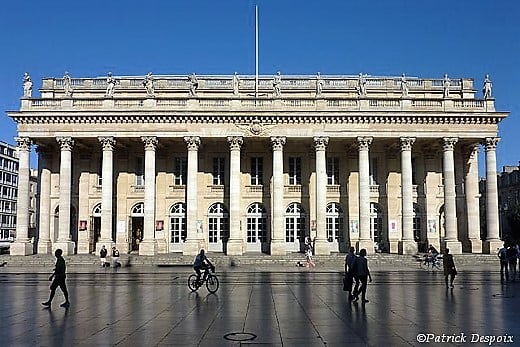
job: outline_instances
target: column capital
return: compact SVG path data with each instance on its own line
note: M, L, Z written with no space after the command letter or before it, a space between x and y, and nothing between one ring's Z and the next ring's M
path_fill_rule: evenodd
M444 137L446 138L442 138L442 142L443 150L444 152L449 151L453 151L456 143L458 142L458 138L452 137Z
M315 150L318 151L325 151L328 144L329 138L327 137L315 137L313 138Z
M60 146L61 150L70 151L72 151L72 149L74 145L74 139L71 138L73 137L68 137L58 136L60 137L56 137L56 140Z
M415 137L401 137L400 140L400 150L403 151L411 151L412 149L413 144L415 143L416 139Z
M98 139L102 145L104 151L113 151L116 141L113 137L98 137Z
M144 136L142 137L141 138L142 142L144 143L145 151L148 150L155 151L158 143L158 141L157 137L153 136L147 136L149 137Z
M285 145L286 141L286 137L271 137L270 139L273 151L279 150L283 150L283 146Z
M230 150L232 151L236 150L240 151L241 148L243 144L243 137L241 136L229 136L228 135L227 140L230 146Z
M485 147L486 153L487 151L496 150L497 145L500 140L500 138L498 137L487 137L483 143L483 144Z
M356 141L357 141L358 146L358 150L369 150L369 148L373 140L373 137L357 137Z
M187 149L190 151L197 151L199 148L201 143L200 138L201 137L195 136L188 136L184 137L184 140L187 145Z
M28 137L16 137L15 139L18 145L18 148L23 151L30 151L32 143L32 140Z

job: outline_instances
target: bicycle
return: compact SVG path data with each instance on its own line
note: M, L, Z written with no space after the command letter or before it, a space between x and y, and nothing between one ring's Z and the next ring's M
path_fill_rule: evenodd
M435 257L429 255L425 255L423 260L421 260L420 265L422 269L434 271L438 270L442 270L442 263L439 259L439 256Z
M214 275L215 268L213 267L211 272L206 269L204 274L202 278L197 282L197 274L191 274L188 278L188 286L191 291L194 292L196 291L205 284L208 291L213 294L218 290L219 286L219 281L216 275Z

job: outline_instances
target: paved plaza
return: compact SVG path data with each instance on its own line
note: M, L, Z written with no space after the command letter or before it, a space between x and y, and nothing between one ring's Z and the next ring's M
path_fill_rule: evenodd
M500 283L498 272L471 268L460 270L454 290L445 289L442 273L412 269L392 269L372 265L373 282L369 284L367 296L369 304L350 303L342 289L340 271L328 268L307 269L277 265L260 267L248 266L217 268L221 286L216 294L209 294L205 288L193 293L188 290L186 280L191 271L189 267L163 267L151 266L105 269L90 266L69 268L67 281L72 305L67 309L60 307L63 297L59 289L51 308L44 308L40 303L47 300L49 292L48 276L51 268L16 268L7 266L0 268L0 283L2 289L0 346L225 346L248 345L281 346L380 346L462 345L485 346L495 338L504 342L492 342L493 346L520 345L520 328L518 323L520 283ZM477 338L488 339L473 343Z

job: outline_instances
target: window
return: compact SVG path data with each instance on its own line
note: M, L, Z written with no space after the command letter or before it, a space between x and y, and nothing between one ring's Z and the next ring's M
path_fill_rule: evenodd
M185 158L175 158L174 177L174 185L185 185L187 181L187 158L183 157Z
M144 176L144 161L142 157L137 157L136 160L136 165L135 169L136 177L136 185L139 186L143 186L145 177Z
M335 157L331 158L327 158L327 184L332 185L338 185L339 183L339 158Z
M225 162L224 158L220 157L216 157L218 158L213 158L213 185L224 185L224 181L225 167L224 169Z
M229 237L229 218L228 211L222 203L216 203L211 205L208 212L208 239L209 243L217 243L222 238L225 242Z
M301 158L299 157L289 157L289 185L300 185L301 183Z
M251 160L251 185L263 185L263 158L261 157L252 157Z
M382 215L380 207L377 203L370 203L370 230L371 238L376 242L383 242L383 230Z
M186 226L186 209L184 203L176 203L171 207L170 212L170 226L171 236L170 243L180 243L186 240L187 235Z
M102 163L103 161L101 157L98 161L97 176L98 174L98 186L101 186L102 184Z
M327 238L329 242L333 242L334 240L338 240L338 241L342 239L343 223L343 212L339 204L335 203L331 203L327 205L326 214L326 228Z
M377 158L373 158L370 160L369 175L369 184L372 185L378 185L377 181L378 175L378 163Z
M291 243L300 240L303 242L305 235L305 213L300 203L291 203L286 210L285 218L286 226L286 242Z
M417 242L421 241L421 221L422 213L420 207L414 203L413 208L413 228L414 240Z
M267 214L263 206L259 203L255 203L250 205L247 211L247 243L255 243L258 241L262 242L266 242L267 232Z

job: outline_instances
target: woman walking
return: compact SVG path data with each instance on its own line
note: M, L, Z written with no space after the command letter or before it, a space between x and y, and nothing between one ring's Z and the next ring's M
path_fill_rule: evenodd
M454 262L453 257L450 253L449 255L449 250L447 247L444 252L443 259L443 264L445 279L446 288L454 288L453 282L456 275L457 275L457 271ZM448 286L448 277L450 277L450 283Z

